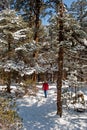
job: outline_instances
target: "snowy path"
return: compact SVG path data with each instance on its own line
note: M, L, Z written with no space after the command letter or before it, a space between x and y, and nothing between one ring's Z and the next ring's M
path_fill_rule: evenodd
M40 89L36 97L31 96L31 97L26 96L21 99L19 99L17 100L18 106L18 111L19 115L23 118L23 129L21 130L87 130L87 112L82 113L78 113L72 110L68 110L67 112L67 109L63 110L63 114L62 118L58 117L56 114L56 92L55 94L56 89L55 86L51 86L51 87L48 93L48 98L44 98L43 91Z

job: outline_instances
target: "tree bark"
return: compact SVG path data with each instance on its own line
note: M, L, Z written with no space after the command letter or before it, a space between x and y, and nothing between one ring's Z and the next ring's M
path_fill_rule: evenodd
M58 114L61 118L62 114L62 103L61 96L62 86L63 72L63 47L61 46L59 47L58 56L58 72L57 87L57 116ZM62 43L60 42L64 40L63 31L63 23L62 16L63 18L63 13L64 9L63 11L64 7L63 9L63 4L64 3L60 2L59 9L59 14L60 12L58 24L59 24L59 43Z
M8 72L7 83L7 92L10 93L11 93L11 87L10 89L11 81L11 74L12 73Z
M35 12L35 19L36 17L35 22L35 29L34 40L36 41L36 45L39 41L39 31L40 23L39 25L40 19L39 20L40 14L41 2L42 1L38 0L35 2L35 9L34 14ZM36 71L34 74L34 82L36 83L37 76L36 75ZM38 51L36 51L34 55L35 58L39 57L38 56Z
M36 1L35 10L35 18L36 16L35 23L35 32L34 39L36 42L36 44L39 40L39 33L38 35L39 29L39 21L40 23L39 19L40 13L40 7L41 9L40 4L41 3L40 0L38 0Z

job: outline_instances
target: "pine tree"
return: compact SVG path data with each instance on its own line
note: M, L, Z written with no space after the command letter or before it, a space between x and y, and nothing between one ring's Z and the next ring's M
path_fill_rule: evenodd
M63 7L61 12L61 9L60 10L60 14L63 13L62 16L63 14L62 18L58 16L58 20L56 16L51 19L51 25L49 29L50 29L50 39L52 39L52 34L54 32L56 32L54 36L53 37L54 37L52 43L53 43L52 46L53 48L54 44L54 43L59 44L59 51L58 55L59 59L58 62L61 62L58 65L59 69L60 73L58 71L58 84L57 88L61 90L56 91L58 92L58 101L57 99L58 103L57 112L60 116L62 115L61 98L62 81L63 79L63 70L66 65L64 60L63 59L63 52L65 58L65 54L69 49L73 54L75 50L78 55L79 51L82 51L79 49L85 49L86 45L84 41L84 38L86 38L86 34L81 28L78 22L69 15L65 13L62 12L65 10ZM64 47L64 52L62 50ZM64 67L62 66L63 64L64 66ZM73 66L74 65L70 66L73 67ZM73 69L75 69L74 67ZM64 8L64 5L63 6ZM59 35L56 35L57 34ZM74 60L73 61L74 63ZM60 76L62 77L59 77Z
M27 24L25 23L21 17L16 16L16 15L15 11L7 9L8 10L3 10L0 15L0 26L1 34L0 32L1 37L0 39L0 43L1 49L0 47L1 52L0 50L1 55L0 56L2 60L1 61L1 65L2 63L1 67L3 71L6 79L5 79L7 86L7 91L10 92L11 77L12 73L10 72L12 72L14 67L13 66L17 57L17 55L15 53L15 48L16 48L22 44L22 46L25 42L29 42L29 41L31 38L32 33L30 33L30 29L28 27L27 29Z

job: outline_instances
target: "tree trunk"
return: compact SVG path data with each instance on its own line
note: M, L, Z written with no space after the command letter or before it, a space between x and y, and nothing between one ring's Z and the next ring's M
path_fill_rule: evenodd
M40 10L41 6L40 7L41 1L39 0L37 0L35 4L35 13L34 11L35 15L35 19L36 17L35 22L35 29L34 40L36 41L36 45L39 41L39 29L40 25L39 22L40 22L39 18L40 14ZM36 59L38 56L38 51L36 51L34 55ZM34 82L36 82L37 76L36 78L36 73L34 73Z
M58 114L61 118L62 114L62 106L61 93L62 86L63 72L63 47L61 47L59 48L58 57L58 73L57 86L57 116ZM62 43L60 42L64 40L63 31L63 19L62 21L63 13L63 4L64 3L60 2L59 9L60 16L58 17L60 17L58 22L59 24L59 43Z
M36 42L36 44L39 40L39 33L38 35L39 29L39 22L40 10L40 0L38 0L36 1L35 10L35 18L36 16L35 23L35 32L34 39Z
M61 118L62 114L62 106L61 93L62 85L63 71L63 49L62 46L59 50L58 57L59 55L58 60L58 74L57 87L57 113Z
M11 81L11 75L9 71L7 79L7 92L10 93L11 93L11 87L10 89Z

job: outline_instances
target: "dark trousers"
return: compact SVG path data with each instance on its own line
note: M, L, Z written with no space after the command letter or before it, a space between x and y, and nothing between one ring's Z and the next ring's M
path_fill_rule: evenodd
M47 90L44 90L44 93L46 99L47 97Z

